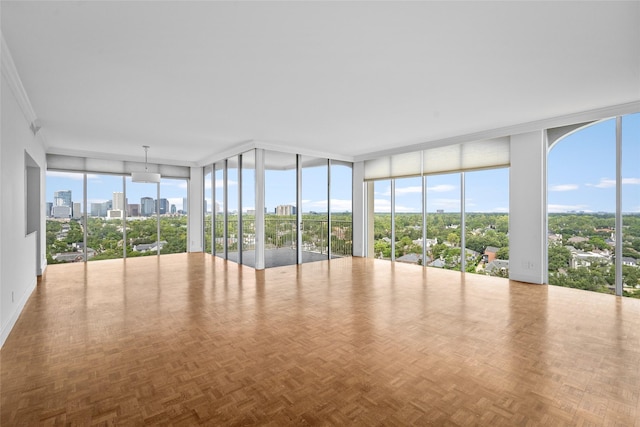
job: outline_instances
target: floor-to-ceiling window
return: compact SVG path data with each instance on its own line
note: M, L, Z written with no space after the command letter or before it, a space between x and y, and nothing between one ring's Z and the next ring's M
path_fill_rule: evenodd
M301 203L302 222L301 226L302 240L302 261L304 262L328 259L329 245L329 228L328 179L328 159L305 156L301 156L302 192Z
M242 236L242 264L255 267L256 224L255 223L256 213L255 200L256 196L255 187L256 170L255 163L256 157L255 150L251 150L242 154L242 167L241 171L242 177L242 210L241 214Z
M122 176L110 175L87 174L87 202L88 206L87 231L87 257L89 261L123 257L124 235L124 193Z
M351 163L339 161L331 160L330 165L330 191L329 210L331 217L331 258L337 257L352 256L353 250L353 239L352 235L353 231L352 198L353 168Z
M122 213L126 219L126 240L128 257L157 255L167 243L165 239L159 239L159 214L166 215L168 201L158 196L159 190L157 183L145 183L133 182L131 177L126 177L126 200L124 194L113 194L114 208L109 216L113 219ZM140 201L140 208L139 215L129 215L127 211L130 203ZM119 208L120 203L128 208L123 211Z
M225 207L227 218L227 238L228 252L227 256L230 261L238 262L238 258L239 238L238 234L239 206L239 171L238 156L227 159L227 203Z
M47 196L47 255L49 263L85 261L85 254L88 261L171 253L187 252L187 179L162 178L160 184L132 182L131 177L118 174L102 174L48 171L46 176Z
M621 121L622 153L621 173L622 177L622 202L621 209L623 227L622 232L622 275L623 295L632 297L640 298L640 113L624 116Z
M84 212L84 174L50 171L46 172L46 251L48 264L84 261L84 242L83 218ZM93 257L95 255L92 251L89 256Z
M392 211L392 180L380 180L373 183L374 200L373 203L373 237L374 241L373 248L375 258L384 259L392 259L392 248L394 243L392 217L391 213Z
M266 151L264 160L265 200L265 267L297 264L297 225L296 221L297 209L297 158L295 154Z
M423 215L422 211L423 201L422 197L423 189L421 176L400 178L395 179L395 204L394 209L395 243L395 261L423 265Z
M465 224L466 272L485 274L503 277L508 277L509 261L509 240L508 236L509 218L509 168L500 168L465 172Z
M308 156L260 149L253 149L244 153L219 161L205 169L205 186L213 178L212 192L205 189L205 201L211 193L213 221L208 226L208 217L202 222L207 236L212 229L214 255L257 268L272 267L322 260L332 257L352 256L352 198L353 175L352 163ZM258 248L261 236L264 243Z
M213 240L213 221L215 213L214 204L214 200L212 184L213 166L209 166L204 168L204 201L203 205L204 225L204 232L205 252L213 254L213 248L212 244Z
M160 190L161 200L168 200L168 211L164 214L160 215L160 240L166 242L161 249L161 254L182 253L187 251L187 238L188 218L186 212L187 196L187 181L184 179L178 179L162 178L160 184ZM211 234L209 234L209 241L211 241Z
M553 145L548 156L548 269L549 284L607 293L613 293L615 289L614 260L615 241L611 239L615 229L616 195L616 119L610 119L580 129L562 138Z
M226 257L225 250L226 235L225 216L226 209L225 200L225 161L219 161L214 166L215 171L214 180L214 199L212 207L213 215L215 219L214 226L215 255L224 258Z
M426 212L427 233L428 258L427 266L457 270L461 268L461 186L461 173L447 173L449 174L429 175L426 179Z

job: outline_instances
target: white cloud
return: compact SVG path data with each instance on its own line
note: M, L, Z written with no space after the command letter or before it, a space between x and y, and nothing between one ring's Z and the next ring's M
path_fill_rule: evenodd
M402 187L400 188L396 187L395 192L396 192L396 196L401 195L417 193L419 194L422 193L422 186L412 186L408 187Z
M559 184L555 185L552 185L549 187L549 191L560 192L577 190L580 187L576 184Z
M440 184L442 185L438 185L431 187L427 187L427 192L446 192L455 190L457 187L453 185L445 184Z
M611 188L616 186L616 180L607 178L601 178L599 183L595 184L585 184L588 186L598 188ZM640 185L640 178L622 178L622 185Z
M548 212L553 213L564 213L573 211L582 212L593 212L588 209L588 205L566 205L552 204L548 204Z
M593 184L587 183L586 185L590 187L601 188L608 188L615 187L616 183L615 179L601 178L599 183L595 184Z

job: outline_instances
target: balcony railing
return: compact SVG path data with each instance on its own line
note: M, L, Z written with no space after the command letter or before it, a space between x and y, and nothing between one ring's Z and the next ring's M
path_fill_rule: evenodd
M265 250L284 248L296 249L297 244L296 233L296 218L266 216L265 221ZM328 221L324 219L317 220L303 219L301 226L302 238L302 251L323 254L328 254L329 243L328 238ZM331 220L331 256L352 256L352 221ZM255 218L242 219L243 239L243 250L255 250ZM227 237L228 251L237 251L238 241L236 221L235 217L229 224L229 232ZM223 222L216 222L216 251L222 251L224 241L223 234Z

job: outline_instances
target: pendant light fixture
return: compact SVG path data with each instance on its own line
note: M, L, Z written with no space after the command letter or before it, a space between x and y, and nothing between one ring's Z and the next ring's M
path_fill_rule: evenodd
M145 172L132 172L131 177L133 182L142 183L159 183L162 176L158 173L153 173L148 171L147 157L147 153L149 148L149 146L144 145L143 147L145 151Z

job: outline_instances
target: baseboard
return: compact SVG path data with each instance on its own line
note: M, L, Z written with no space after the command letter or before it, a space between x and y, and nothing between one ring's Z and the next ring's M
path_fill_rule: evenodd
M16 307L16 309L6 325L2 329L0 336L0 349L3 345L11 332L24 308L28 300L35 289L37 284L37 277L33 277L33 281L24 293L21 298Z

